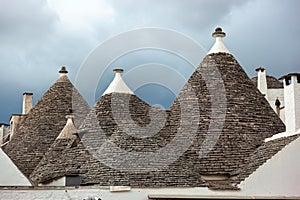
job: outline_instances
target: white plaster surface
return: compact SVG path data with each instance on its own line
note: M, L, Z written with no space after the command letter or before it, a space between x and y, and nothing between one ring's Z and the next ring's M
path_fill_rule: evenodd
M31 184L30 182L20 171L11 160L0 147L0 186L31 186Z
M265 95L265 98L268 98L267 87L266 71L266 70L261 71L260 69L258 72L257 88L261 91L260 92Z
M226 53L230 53L229 51L224 44L221 37L216 37L216 40L213 46L208 53L208 54L215 53L223 52Z
M282 88L276 88L268 89L267 86L266 70L263 71L259 70L258 73L257 87L261 93L265 95L265 97L276 114L276 109L275 102L277 98L278 98L281 103L280 116L279 116L281 120L285 123L285 112L284 105L285 107L284 94L284 89Z
M291 84L287 86L284 80L284 89L285 109L285 114L286 128L287 132L296 132L299 128L300 130L300 83L297 83L297 78L296 76L292 76Z
M135 94L132 91L126 84L123 80L121 76L121 73L117 72L116 71L115 76L113 80L109 86L102 95L102 96L106 94L115 93L122 93Z
M294 135L300 134L300 130L297 130L299 131L293 133L291 132L284 132L276 134L269 138L266 138L264 141L266 142L280 138L285 137L291 136Z
M285 106L284 97L284 89L282 88L279 88L275 89L268 89L267 92L267 99L270 105L274 111L275 112L276 112L276 108L275 103L276 99L278 98L281 103L281 108ZM281 120L285 123L285 109L281 109L280 112L280 116Z
M4 125L0 125L0 146L6 142L9 138L9 127L7 127Z
M148 195L167 195L191 197L210 197L214 196L223 197L238 197L245 198L245 194L249 198L259 197L263 197L266 195L256 195L255 192L250 193L246 191L213 191L206 188L197 187L193 188L135 188L129 191L123 192L110 192L109 187L105 188L101 187L95 188L85 188L81 187L78 189L72 189L68 188L64 189L56 189L30 190L0 190L0 199L26 199L24 200L34 199L47 200L51 199L70 200L85 199L89 197L96 198L101 198L101 200L148 200ZM276 196L277 198L284 197L298 197L300 196L283 195L279 195L281 196ZM275 197L272 193L269 197Z
M247 195L262 195L285 196L296 196L300 197L300 161L299 157L300 147L300 137L288 145L270 159L263 165L260 167L243 182L240 185L243 192Z

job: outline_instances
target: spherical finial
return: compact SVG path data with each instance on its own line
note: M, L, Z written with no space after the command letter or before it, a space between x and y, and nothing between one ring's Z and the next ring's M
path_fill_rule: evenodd
M224 32L222 32L222 28L218 27L216 28L214 33L212 33L212 37L216 38L217 37L225 37L226 35L226 33Z
M118 69L114 69L112 70L116 73L121 73L125 70L119 68Z
M60 71L58 72L61 74L67 74L69 72L67 71L65 66L62 66Z

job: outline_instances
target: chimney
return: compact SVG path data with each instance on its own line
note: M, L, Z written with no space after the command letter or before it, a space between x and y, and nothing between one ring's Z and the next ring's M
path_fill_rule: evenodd
M264 68L260 67L255 70L259 73L258 74L257 87L261 93L265 96L266 99L267 97L267 85L266 72Z
M28 114L28 113L32 107L32 105L33 93L23 93L23 99L22 112L23 116L24 114Z
M280 78L280 80L283 80L284 84L284 91L285 111L286 132L290 133L294 133L298 130L300 129L300 73L290 73Z

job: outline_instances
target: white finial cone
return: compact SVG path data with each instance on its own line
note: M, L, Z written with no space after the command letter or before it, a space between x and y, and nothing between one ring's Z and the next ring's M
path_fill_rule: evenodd
M57 138L60 139L68 139L72 137L73 135L73 134L77 133L77 130L73 122L73 120L74 116L70 115L67 115L66 118L67 118L67 122L65 126Z
M221 28L216 28L215 32L211 35L216 38L216 40L213 46L208 53L208 54L215 53L223 52L224 53L228 53L230 54L229 50L226 47L222 40L222 37L225 37L226 34L224 32L223 33Z
M213 53L217 53L221 52L228 53L230 54L229 50L226 47L223 42L221 37L216 37L216 41L212 48L211 49L208 53L209 54Z
M114 70L115 72L115 76L112 82L111 82L109 86L102 95L102 96L106 94L115 93L120 93L135 94L132 91L126 84L123 80L121 76L122 70Z

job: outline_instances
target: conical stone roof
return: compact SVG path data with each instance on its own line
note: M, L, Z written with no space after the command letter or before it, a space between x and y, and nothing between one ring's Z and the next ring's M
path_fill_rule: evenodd
M143 187L155 187L160 186L171 187L175 186L224 188L235 189L227 179L243 172L248 157L264 144L264 139L285 130L285 126L272 109L264 97L257 89L231 53L214 51L206 56L192 75L174 102L169 111L153 108L133 94L118 92L105 93L97 102L85 119L78 131L82 141L74 148L68 148L70 152L76 152L79 158L86 161L80 168L86 172L82 184L99 184L104 186L121 185ZM211 175L221 175L222 181L211 181L206 178ZM65 152L66 158L70 155L75 155ZM85 147L88 152L84 152Z
M83 180L82 184L100 184L105 186L116 185L123 185L140 187L171 186L188 186L190 182L195 186L205 185L201 178L193 175L196 169L191 167L187 160L177 160L181 155L172 156L177 150L177 144L185 141L178 138L174 141L176 130L178 129L176 122L170 120L170 112L149 105L135 95L124 92L112 92L112 93L102 95L83 123L79 130L79 135L82 135L81 142L79 146L84 145L92 156L93 158L86 163L87 172ZM169 145L170 142L174 144L176 145Z
M89 153L85 149L82 145L79 145L80 141L80 137L78 136L76 127L74 126L73 119L74 116L68 114L67 118L68 118L67 122L65 126L54 142L49 149L45 154L43 158L35 169L30 175L30 179L37 185L41 183L46 183L58 178L70 175L76 175L83 174L87 171L83 169L85 166L84 164L89 161L91 157Z
M188 100L196 97L198 104L194 108L199 108L200 114L197 119L192 113L187 118L192 120L192 126L198 126L198 130L192 145L184 155L188 160L192 159L194 166L198 167L200 175L224 175L233 176L243 166L247 157L258 147L263 144L264 139L280 132L284 132L285 126L272 109L266 100L253 84L242 68L232 54L221 51L220 52L214 51L214 53L210 53L205 57L196 70L191 76L172 106L171 111L175 118L181 118L179 98ZM195 96L186 95L186 91L193 91ZM180 134L184 135L187 133L183 132Z
M9 143L9 144L5 146L4 150L23 173L28 177L39 163L51 145L55 140L65 125L65 116L69 114L72 109L75 116L75 125L79 126L87 113L89 112L89 106L69 80L66 69L63 67L60 71L60 76L57 80L39 100L30 111L27 115L24 121L20 126L19 130Z

